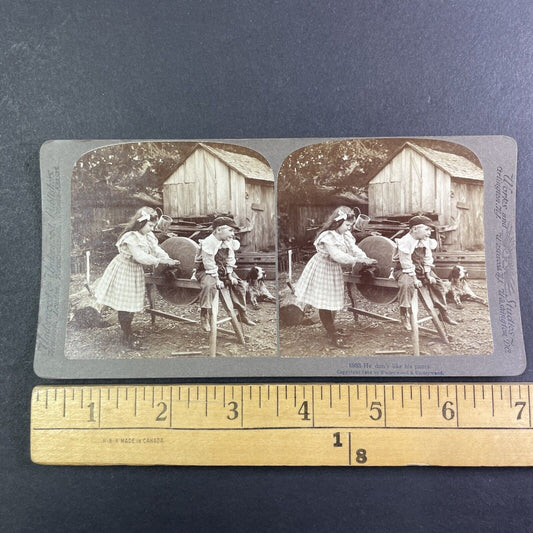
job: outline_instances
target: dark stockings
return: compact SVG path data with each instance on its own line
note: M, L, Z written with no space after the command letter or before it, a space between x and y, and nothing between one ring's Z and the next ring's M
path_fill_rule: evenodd
M319 316L322 323L328 334L333 339L336 335L334 321L334 312L329 310L319 309Z
M132 334L132 330L131 326L134 314L135 313L123 311L118 311L118 320L121 328L123 332L126 337L130 337Z

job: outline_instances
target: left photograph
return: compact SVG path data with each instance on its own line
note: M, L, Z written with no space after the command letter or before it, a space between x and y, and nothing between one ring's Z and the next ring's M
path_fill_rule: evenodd
M71 186L71 272L69 288L69 313L65 344L65 356L70 359L123 359L187 357L277 357L276 245L274 175L266 159L257 152L235 144L195 142L137 142L108 146L85 153L74 165Z

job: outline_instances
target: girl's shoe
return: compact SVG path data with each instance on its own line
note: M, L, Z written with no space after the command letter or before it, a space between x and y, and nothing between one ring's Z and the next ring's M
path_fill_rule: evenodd
M133 335L132 334L128 335L124 334L122 338L122 344L127 348L131 350L142 351L146 351L146 349L142 344L140 340Z

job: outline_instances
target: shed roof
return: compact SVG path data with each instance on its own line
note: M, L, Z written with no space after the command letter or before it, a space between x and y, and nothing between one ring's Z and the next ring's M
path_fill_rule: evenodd
M198 143L189 156L199 148L202 148L242 175L247 179L259 180L274 184L274 174L272 169L267 165L257 158L242 154L230 152L222 149L209 146L203 143ZM178 167L184 163L185 159Z
M430 148L422 147L411 142L406 142L390 156L388 160L371 176L371 179L377 175L393 159L407 147L412 149L424 157L437 167L448 174L452 177L477 181L484 181L484 174L481 168L466 158L462 156L452 153L435 150Z
M483 181L484 177L483 170L472 162L464 157L453 153L439 151L432 149L423 147L407 142L404 146L408 145L413 149L423 155L433 163L451 176L457 178L477 180Z

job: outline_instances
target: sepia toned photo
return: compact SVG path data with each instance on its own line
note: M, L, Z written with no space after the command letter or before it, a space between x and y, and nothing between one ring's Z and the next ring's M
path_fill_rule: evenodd
M274 174L267 162L257 153L239 146L210 143L169 143L144 142L108 146L86 153L75 163L71 186L71 272L69 288L69 311L65 347L65 357L72 359L275 356L277 352Z
M41 147L43 241L41 298L34 367L39 376L52 378L239 377L289 377L293 376L376 377L501 376L521 373L526 362L517 279L516 238L516 142L504 136L430 138L266 139L170 141L49 141Z
M280 316L280 353L282 357L330 356L474 355L491 354L493 346L487 287L484 223L484 172L476 155L460 144L426 139L355 139L311 145L291 154L282 165L278 180Z

